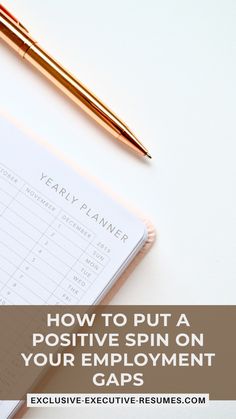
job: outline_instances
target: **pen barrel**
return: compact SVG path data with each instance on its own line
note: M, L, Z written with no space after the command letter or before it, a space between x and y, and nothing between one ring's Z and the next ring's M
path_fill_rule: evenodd
M23 57L41 72L65 94L101 125L111 134L120 141L131 147L134 151L144 155L145 151L142 146L134 136L126 125L118 119L118 117L113 113L87 88L50 55L36 43L31 45Z
M0 37L11 47L18 53L23 57L26 52L32 45L37 42L32 38L24 27L18 22L13 21L11 17L6 14L0 9Z
M119 122L115 115L97 98L79 81L70 73L65 68L43 49L37 44L33 44L27 51L23 57L35 67L73 101L92 117L96 119L99 123L103 122L105 128L116 137L118 137L123 127Z
M78 80L36 43L29 33L19 22L12 19L11 15L6 14L4 10L0 9L0 37L9 45L43 74L72 100L101 125L120 142L124 143L140 155L148 155L147 151L130 130L117 116Z

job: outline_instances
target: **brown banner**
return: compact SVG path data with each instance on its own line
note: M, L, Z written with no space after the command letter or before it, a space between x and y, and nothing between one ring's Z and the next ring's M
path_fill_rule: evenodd
M23 399L27 392L49 393L209 393L210 400L236 400L235 378L236 374L236 306L101 306L94 308L89 307L47 306L1 306L0 314L0 400Z

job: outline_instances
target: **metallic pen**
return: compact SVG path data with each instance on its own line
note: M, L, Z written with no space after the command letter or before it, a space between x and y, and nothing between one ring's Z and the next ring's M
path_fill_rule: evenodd
M26 28L10 13L0 4L0 37L17 52L19 53L22 58L28 61L43 74L87 113L93 118L118 140L130 147L134 151L140 155L151 157L147 150L125 124L121 120L78 80L44 50L40 46L31 36Z

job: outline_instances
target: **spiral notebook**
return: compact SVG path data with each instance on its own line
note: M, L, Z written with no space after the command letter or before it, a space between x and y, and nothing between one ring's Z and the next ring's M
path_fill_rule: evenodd
M6 117L0 114L0 294L0 304L17 305L67 304L92 305L107 301L120 286L151 245L154 235L152 227L114 198L95 182L91 180L80 171L49 150L48 146L20 129ZM1 417L7 417L16 407L17 402L0 402Z

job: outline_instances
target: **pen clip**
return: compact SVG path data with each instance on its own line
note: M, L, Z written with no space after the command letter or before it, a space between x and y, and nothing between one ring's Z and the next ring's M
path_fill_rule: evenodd
M12 20L20 26L22 30L23 29L27 34L28 32L28 30L20 23L18 19L16 19L14 15L12 15L1 3L0 6L0 11L1 11L6 15Z

